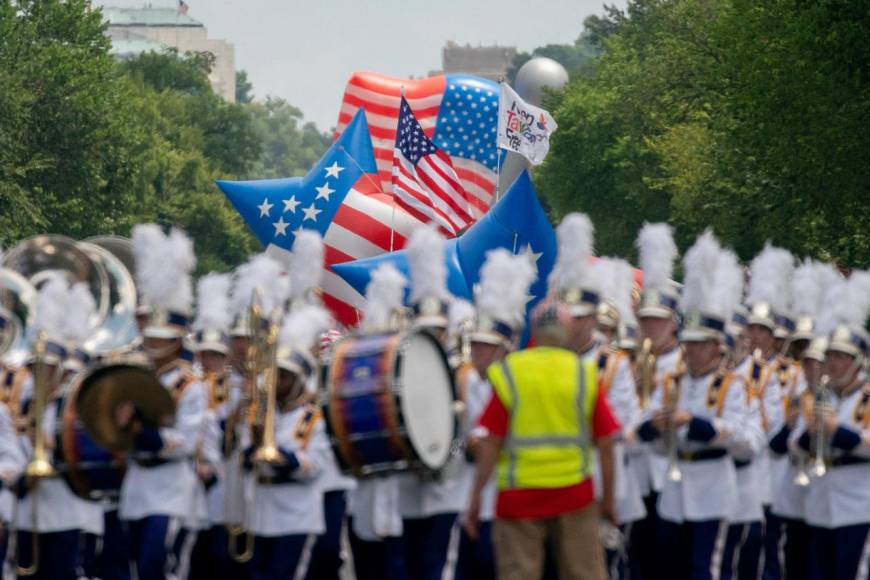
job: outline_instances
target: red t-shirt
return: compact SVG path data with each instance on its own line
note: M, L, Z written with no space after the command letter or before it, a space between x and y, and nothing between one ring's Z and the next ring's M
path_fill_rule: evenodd
M497 497L496 516L500 518L540 518L549 517L577 510L594 502L594 490L591 478L587 478L579 483L571 486L560 488L539 488L500 490ZM592 435L596 440L614 435L621 427L608 403L606 396L599 391L594 408L592 424ZM509 416L507 410L494 391L490 400L479 421L480 426L486 428L492 435L503 437L507 435L509 424Z

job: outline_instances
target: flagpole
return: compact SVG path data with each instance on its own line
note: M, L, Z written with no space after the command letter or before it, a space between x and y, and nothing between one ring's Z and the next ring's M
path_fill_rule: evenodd
M501 148L498 144L498 134L497 136L497 149L496 172L495 204L500 200L500 176L501 154ZM501 118L501 99L502 85L504 82L504 77L502 76L499 81L499 104L497 121L497 125L500 124Z

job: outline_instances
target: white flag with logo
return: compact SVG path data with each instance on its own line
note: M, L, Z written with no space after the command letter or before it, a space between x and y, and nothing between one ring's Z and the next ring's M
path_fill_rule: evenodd
M545 110L525 102L519 96L512 88L505 83L501 83L499 107L497 147L518 153L528 159L534 166L542 163L548 151L550 135L556 130L557 125L551 115Z

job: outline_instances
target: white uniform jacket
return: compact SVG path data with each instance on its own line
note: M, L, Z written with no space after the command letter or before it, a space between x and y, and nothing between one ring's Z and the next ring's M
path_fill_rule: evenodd
M159 429L160 447L155 453L138 454L129 464L122 487L119 515L124 520L136 520L155 515L163 515L180 518L187 523L195 513L195 491L197 480L192 459L201 433L207 405L206 386L193 375L189 363L178 359L158 372L160 381L176 398L177 402L174 425Z
M665 380L664 388L656 390L646 414L647 419L638 430L638 436L647 441L656 442L655 448L659 453L668 454L665 444L667 433L658 433L649 420L653 413L663 408L665 390L671 396L677 391L676 407L691 414L692 422L676 431L677 464L683 474L680 482L666 479L658 503L658 512L663 519L674 522L716 520L725 520L733 515L737 507L737 488L736 469L731 452L748 450L750 445L743 432L745 421L745 388L741 377L737 375L719 375L714 371L703 376L693 377L687 374L679 381Z
M313 405L301 405L289 411L276 413L275 420L275 441L286 461L286 466L275 468L267 466L253 465L252 476L254 480L254 507L249 528L258 536L273 537L302 534L322 534L325 530L322 492L317 480L329 455L330 448L323 421L318 410Z
M17 501L16 525L17 529L26 531L53 532L79 530L102 536L104 526L103 509L100 503L83 499L75 495L61 475L52 477L40 479L24 496ZM42 428L45 438L47 452L52 455L55 442L56 424L61 406L61 399L50 400L44 410ZM33 445L29 436L19 436L18 440L24 462L21 467L22 475L33 454ZM34 511L34 499L36 499L36 522L33 521Z
M666 458L652 450L650 444L636 440L634 444L627 449L628 464L637 481L640 492L644 497L653 492L659 493L663 486L667 462ZM674 372L683 355L681 347L677 346L672 349L657 356L653 393L661 387L665 374Z
M839 425L837 430L828 440L828 472L823 477L812 477L806 500L806 522L812 526L831 528L870 523L870 385L866 384L850 390L843 396L834 396L832 402ZM796 428L799 435L793 447L802 450L809 455L808 450L814 449L802 417Z
M646 514L639 485L632 469L628 467L627 450L635 445L633 433L641 420L642 414L629 358L624 354L611 350L606 346L599 346L580 355L584 362L593 362L598 368L598 380L599 388L605 391L609 404L621 426L620 438L614 445L614 493L617 516L621 524L642 519ZM594 475L594 479L597 496L601 497L601 480L599 464L596 460Z

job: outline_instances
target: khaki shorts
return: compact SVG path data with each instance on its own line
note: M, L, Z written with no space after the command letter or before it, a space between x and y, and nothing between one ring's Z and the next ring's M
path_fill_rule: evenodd
M548 539L552 547L560 580L605 580L604 550L599 536L600 522L597 502L579 510L548 518L532 519L498 519L494 522L493 539L499 580L529 580L542 578L545 554L545 545Z

